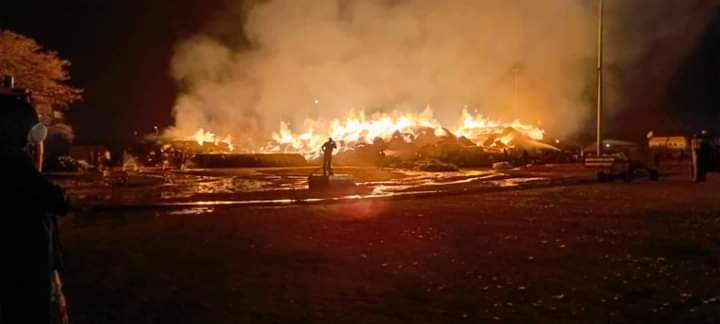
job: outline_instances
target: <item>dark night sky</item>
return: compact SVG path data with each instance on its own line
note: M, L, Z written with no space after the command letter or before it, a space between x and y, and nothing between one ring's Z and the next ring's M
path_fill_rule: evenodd
M132 130L137 129L143 132L151 132L153 125L166 126L171 123L171 110L177 89L169 76L169 64L173 46L178 40L198 32L222 9L222 1L202 1L136 0L114 1L93 0L75 1L44 1L28 0L4 4L0 13L0 28L12 30L33 38L48 48L58 50L60 56L74 62L71 70L72 84L85 89L85 100L71 107L69 118L76 130L79 142L125 142L132 139Z
M681 38L657 39L650 43L647 52L634 64L623 67L622 76L624 83L625 100L623 109L610 119L609 128L615 134L636 139L641 138L646 130L653 129L663 134L672 133L678 134L696 132L701 129L720 131L720 72L720 10L709 1L700 0L695 2L696 8L694 16L674 18L680 21L687 19L692 22L683 28L676 27L672 30Z
M717 12L704 34L700 42L681 68L675 75L668 86L668 92L666 106L673 116L680 120L686 121L688 124L720 131L720 12Z
M58 50L61 56L74 62L71 70L72 84L85 89L85 101L72 106L69 118L75 128L80 143L118 143L131 141L133 129L149 134L155 124L163 128L171 123L171 110L177 89L169 74L169 63L174 44L179 40L201 31L223 10L224 0L151 0L104 1L100 0L50 1L26 0L3 4L0 14L0 28L12 30L33 38L48 48ZM720 128L720 115L717 108L720 102L720 15L715 15L700 42L678 71L674 72L669 85L654 86L661 90L651 93L658 99L637 109L627 109L614 117L618 129L622 129L624 120L645 121L650 128L662 123L667 129ZM625 89L630 93L642 93L645 82L636 82L637 89ZM638 97L635 101L642 103L648 101Z

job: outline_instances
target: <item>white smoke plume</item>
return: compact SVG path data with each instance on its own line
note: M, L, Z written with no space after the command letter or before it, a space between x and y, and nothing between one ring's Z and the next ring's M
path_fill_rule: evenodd
M174 107L176 125L167 131L170 136L190 136L199 128L232 135L238 145L252 148L263 144L284 120L299 128L307 117L324 121L343 116L352 109L369 112L398 110L419 112L430 105L439 121L455 126L465 105L494 119L511 121L517 118L527 123L540 124L553 134L566 135L587 126L592 101L587 95L594 82L594 62L596 35L596 1L576 0L273 0L253 4L243 19L233 21L230 15L220 24L222 37L210 32L189 39L178 45L172 64L172 75L184 88ZM242 0L228 6L244 5Z

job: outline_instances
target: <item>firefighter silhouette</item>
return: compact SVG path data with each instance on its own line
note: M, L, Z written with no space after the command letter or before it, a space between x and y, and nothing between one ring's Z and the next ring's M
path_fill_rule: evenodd
M323 155L323 175L328 176L334 174L331 167L332 159L332 153L337 147L336 143L334 142L332 138L328 138L328 141L323 144L321 148Z

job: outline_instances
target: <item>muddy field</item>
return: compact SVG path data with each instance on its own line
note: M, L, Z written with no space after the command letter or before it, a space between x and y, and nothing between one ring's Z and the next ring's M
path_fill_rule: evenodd
M694 184L678 176L655 183L640 179L632 184L615 183L597 184L586 181L592 176L579 170L547 169L518 170L512 178L545 179L531 186L506 186L459 182L438 194L348 201L246 206L159 206L143 201L144 208L122 208L117 200L107 198L103 209L86 196L83 211L61 221L69 259L66 275L66 289L75 323L382 323L583 322L587 323L654 322L714 323L720 321L720 189L720 176L712 174L708 183ZM244 194L223 193L207 197L210 201L256 199ZM178 202L194 201L195 196Z

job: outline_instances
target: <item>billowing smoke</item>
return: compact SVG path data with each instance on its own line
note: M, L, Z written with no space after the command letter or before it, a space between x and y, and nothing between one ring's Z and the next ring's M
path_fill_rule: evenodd
M587 126L592 100L587 93L594 83L594 62L596 34L596 8L593 0L447 0L270 0L252 5L244 19L231 18L215 25L215 31L193 37L178 45L172 64L172 75L183 87L174 110L176 125L168 131L172 136L187 136L202 128L222 134L230 134L240 146L260 146L284 120L300 128L305 118L324 120L341 117L352 109L369 111L420 111L430 106L441 122L456 126L462 109L467 106L494 119L540 124L554 134L562 136Z

